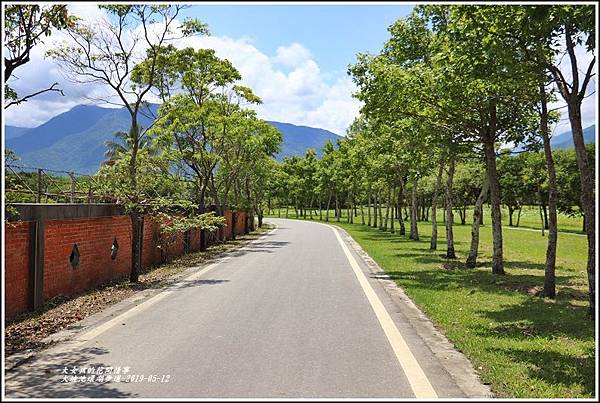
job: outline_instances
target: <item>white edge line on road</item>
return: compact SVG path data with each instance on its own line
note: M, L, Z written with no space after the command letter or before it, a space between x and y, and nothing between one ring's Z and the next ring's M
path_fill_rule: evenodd
M122 321L148 308L157 302L161 300L173 292L177 285L174 285L145 301L135 306L118 316L76 337L77 340L84 342L92 339L98 336L117 324ZM185 282L193 280L206 273L218 265L219 261L210 265L200 271L193 274L181 281Z
M347 246L336 229L332 226L325 224L333 231L347 258L371 306L374 311L402 368L408 380L416 398L437 398L438 396L421 367L412 353L383 304L376 294L354 257L350 252Z
M211 264L181 280L177 283L160 292L156 295L110 320L94 328L75 337L74 341L77 343L84 343L98 336L124 320L150 307L170 294L186 282L193 281L216 267L221 263L228 260L232 256L226 256L221 258L216 262ZM274 228L249 243L240 249L244 248L248 245L253 244L265 235L270 234L276 231L277 227Z

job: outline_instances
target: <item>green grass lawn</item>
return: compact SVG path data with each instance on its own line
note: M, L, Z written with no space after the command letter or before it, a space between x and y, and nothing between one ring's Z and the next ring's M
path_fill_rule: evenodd
M539 207L537 206L524 206L522 210L519 225L519 227L541 230L541 221ZM558 230L564 232L583 233L583 221L582 217L570 217L563 214L558 214ZM508 226L509 221L508 210L504 206L502 209L502 224ZM489 206L484 206L484 211L485 217L491 224L491 215ZM472 224L472 213L473 209L472 207L467 210L467 224ZM513 224L516 225L517 219L517 211L513 215ZM455 221L460 222L458 214L457 212L455 215Z
M595 361L594 324L587 316L586 237L561 232L558 237L557 266L557 300L542 299L534 294L543 284L545 253L547 238L534 231L504 230L504 251L506 276L499 276L491 274L491 258L492 248L490 220L481 229L481 238L479 263L477 269L466 269L464 263L470 246L470 225L455 225L454 232L457 261L449 261L441 257L445 247L445 229L442 224L439 229L438 251L429 251L431 227L430 222L419 222L420 241L410 241L407 237L388 233L362 225L358 216L353 224L329 220L346 230L436 324L443 332L471 361L480 374L482 381L491 385L493 391L498 397L537 398L555 398L594 397Z

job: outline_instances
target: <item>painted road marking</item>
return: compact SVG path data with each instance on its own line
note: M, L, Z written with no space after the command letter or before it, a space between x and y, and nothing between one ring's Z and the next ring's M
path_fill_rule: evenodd
M166 297L183 286L188 282L193 281L204 275L216 267L221 263L229 260L232 256L226 256L219 259L218 261L207 266L203 269L181 280L173 286L170 286L156 295L110 320L90 330L75 337L73 341L76 343L81 344L93 339L100 335L124 320L148 308ZM248 245L258 242L263 236L260 237L248 243ZM264 234L265 235L270 234L276 231L277 227Z
M438 396L427 377L412 353L383 304L376 294L369 282L338 232L334 227L327 225L333 231L347 258L369 302L376 315L401 366L408 380L416 398L437 398Z
M130 317L148 308L172 293L187 282L195 280L202 275L203 275L217 266L221 262L217 262L208 266L202 270L187 277L185 279L173 286L169 287L165 290L147 300L112 319L76 337L76 341L86 342L96 337Z

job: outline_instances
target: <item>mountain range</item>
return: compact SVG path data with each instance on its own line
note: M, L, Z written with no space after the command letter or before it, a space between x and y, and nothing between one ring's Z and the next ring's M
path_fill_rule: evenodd
M574 147L573 142L571 130L552 137L550 143L552 148L559 149L566 149ZM584 143L587 144L591 143L595 143L595 136L596 132L595 129L595 125L591 125L584 129L583 130Z
M116 131L127 131L129 127L129 116L126 108L104 108L92 105L79 105L66 112L59 114L36 128L28 128L5 125L5 147L12 149L21 159L18 164L35 167L83 173L94 173L99 167L104 158L106 140L113 140ZM268 122L282 133L283 143L281 151L276 157L279 161L285 156L303 155L308 148L314 148L320 157L322 145L329 139L335 144L341 136L323 129L272 121ZM573 147L572 133L568 131L554 136L551 140L551 146L555 149L565 149ZM584 139L586 143L595 143L595 124L584 129ZM147 127L152 123L150 118L141 115L140 121L141 127ZM155 113L159 105L150 105L151 111Z
M574 145L571 131L567 131L554 136L550 140L550 144L552 149L567 149L574 148ZM587 144L595 143L595 125L591 125L584 129L583 130L584 143ZM515 147L511 149L513 153L518 153L524 151L525 147L520 144ZM539 138L539 146L543 148L541 138Z
M19 165L83 173L94 173L104 159L106 148L104 142L108 140L114 140L114 134L118 131L127 131L129 127L129 116L126 108L104 108L92 105L79 105L66 112L59 114L36 128L27 128L5 125L5 147L10 148L20 157ZM276 156L279 161L285 156L303 155L308 148L315 148L319 156L323 145L328 138L335 144L336 140L342 137L327 130L305 126L299 126L288 123L267 121L282 133L283 141L281 152ZM148 127L151 122L150 118L142 116L139 123L143 127ZM156 112L158 105L151 105L152 112Z

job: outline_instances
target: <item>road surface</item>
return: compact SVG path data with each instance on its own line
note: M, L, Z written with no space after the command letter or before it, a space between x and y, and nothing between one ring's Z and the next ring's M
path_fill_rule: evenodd
M443 366L403 314L406 308L392 301L377 279L370 277L364 261L332 227L313 222L278 219L269 219L277 229L216 263L203 268L179 284L140 302L133 308L114 316L109 316L78 334L72 341L60 343L6 373L6 397L30 397L253 398L360 398L464 397L465 393L456 382L447 363ZM107 382L106 367L112 367L112 380ZM122 377L116 381L118 366Z

